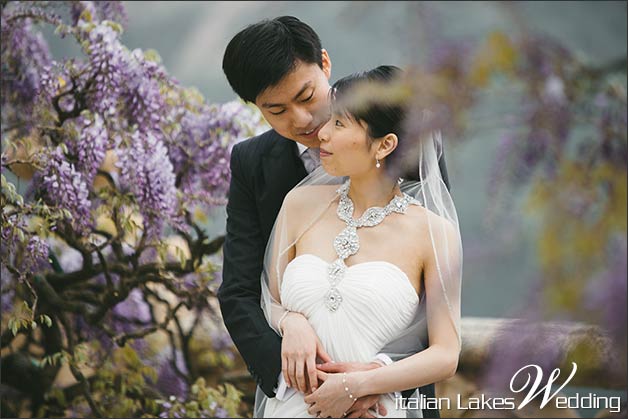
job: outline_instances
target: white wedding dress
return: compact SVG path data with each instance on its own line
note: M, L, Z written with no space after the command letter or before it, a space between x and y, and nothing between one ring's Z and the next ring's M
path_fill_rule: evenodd
M313 254L302 254L293 259L286 268L280 290L282 304L289 310L304 314L320 339L326 351L337 362L371 362L377 353L409 327L416 317L423 303L405 273L394 264L383 261L371 261L349 266L344 277L337 287L343 299L336 311L330 311L323 302L329 290L328 271L330 263ZM268 399L263 417L313 417L307 413L308 405L304 402L302 393L296 392L286 400ZM406 417L406 411L396 409L394 395L388 394L380 398L387 410L387 417Z

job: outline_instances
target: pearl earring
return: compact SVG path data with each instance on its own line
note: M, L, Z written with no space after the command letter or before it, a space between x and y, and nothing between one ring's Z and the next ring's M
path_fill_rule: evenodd
M379 159L376 159L376 168L380 168L381 166Z

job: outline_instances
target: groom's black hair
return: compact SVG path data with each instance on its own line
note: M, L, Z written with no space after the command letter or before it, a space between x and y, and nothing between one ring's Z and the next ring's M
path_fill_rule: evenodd
M255 102L258 95L268 88L274 86L294 69L298 60L310 64L316 64L322 68L322 52L321 42L315 31L308 25L293 16L282 16L273 19L269 19L250 25L234 36L227 46L223 58L223 70L233 90L244 100L248 102Z

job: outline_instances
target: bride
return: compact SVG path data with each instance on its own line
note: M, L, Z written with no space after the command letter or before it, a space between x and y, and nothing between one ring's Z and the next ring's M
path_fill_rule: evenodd
M402 409L398 392L443 380L452 376L456 371L460 349L460 307L462 252L457 216L450 196L441 178L438 163L440 140L438 133L423 133L414 138L404 136L406 108L395 101L382 101L382 92L394 92L403 75L397 67L381 66L375 69L340 79L331 89L332 116L319 133L321 167L305 179L286 196L267 248L262 279L262 308L271 327L281 335L283 321L288 313L298 313L306 318L329 355L337 362L369 362L379 352L394 353L395 363L371 370L332 374L318 370L318 383L313 384L311 394L295 392L287 399L264 399L255 409L266 417L342 417L347 415L356 399L368 395L387 395L380 398L388 417L422 417L421 409L410 412Z

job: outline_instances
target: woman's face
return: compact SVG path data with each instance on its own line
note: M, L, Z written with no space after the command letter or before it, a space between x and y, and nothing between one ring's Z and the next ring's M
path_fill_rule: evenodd
M375 170L375 155L376 147L369 147L369 142L366 123L357 121L345 115L341 115L333 112L329 121L319 130L321 164L326 172L334 176L349 176L362 175L371 170Z

